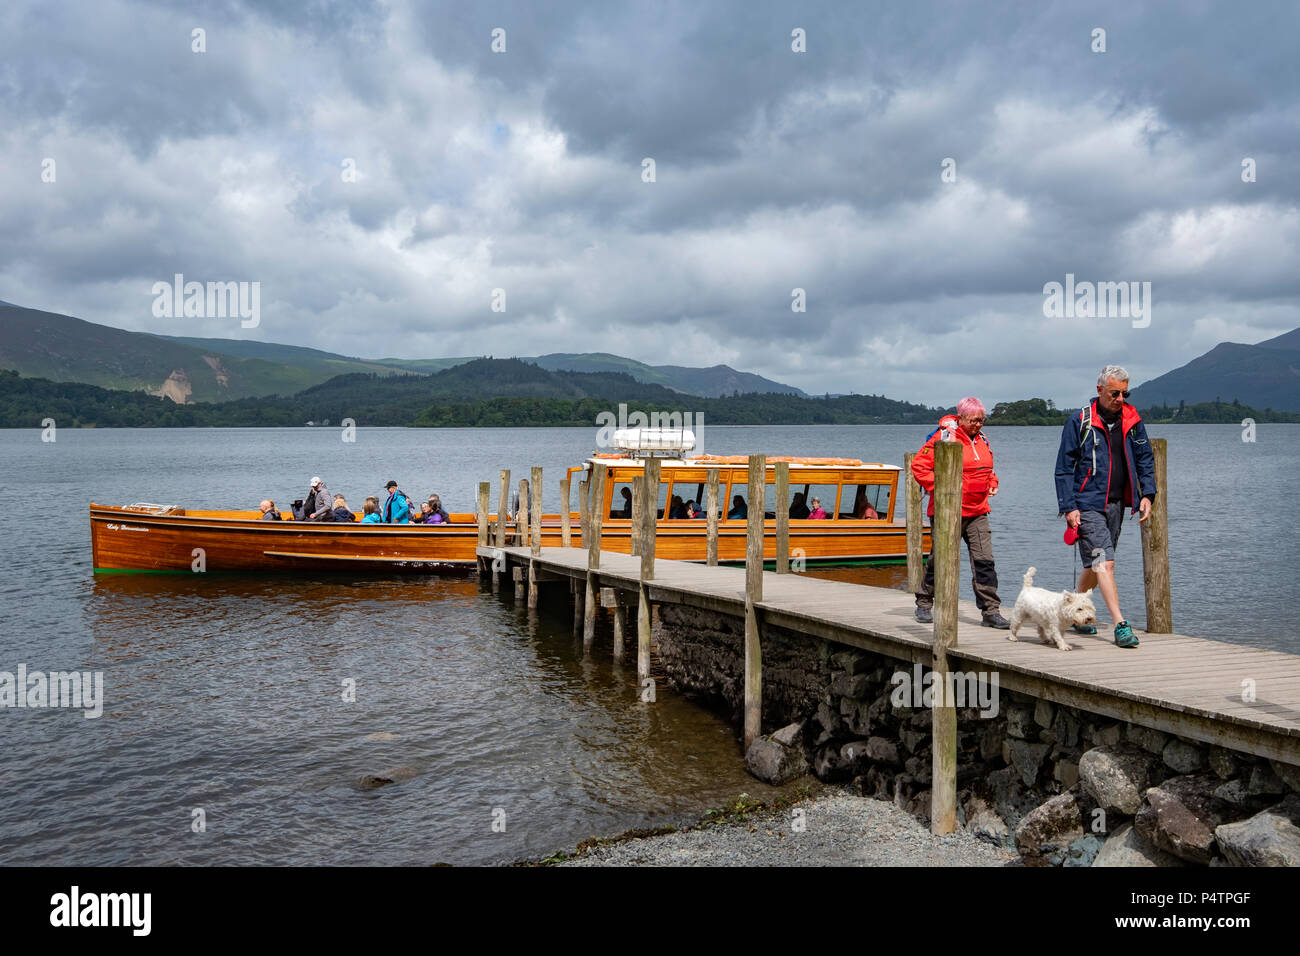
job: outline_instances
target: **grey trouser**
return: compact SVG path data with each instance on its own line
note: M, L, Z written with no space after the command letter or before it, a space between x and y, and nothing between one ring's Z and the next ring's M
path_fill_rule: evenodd
M972 573L972 585L978 607L984 616L990 616L1000 610L1000 601L997 591L998 580L994 564L990 526L987 514L961 518L961 536L966 542ZM915 594L917 607L932 608L934 592L934 575L933 554L925 563L925 572L920 591Z

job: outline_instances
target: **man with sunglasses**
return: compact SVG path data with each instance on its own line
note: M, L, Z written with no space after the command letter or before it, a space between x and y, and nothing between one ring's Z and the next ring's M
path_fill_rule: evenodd
M1076 588L1079 593L1098 587L1114 622L1114 643L1123 648L1137 648L1139 641L1121 612L1114 576L1115 553L1126 504L1142 523L1150 516L1151 500L1156 493L1153 455L1144 426L1135 408L1127 403L1129 375L1121 366L1108 365L1100 373L1097 386L1098 397L1069 417L1064 427L1054 474L1060 512L1078 535L1078 546L1084 566ZM1096 634L1094 625L1073 627L1077 633Z

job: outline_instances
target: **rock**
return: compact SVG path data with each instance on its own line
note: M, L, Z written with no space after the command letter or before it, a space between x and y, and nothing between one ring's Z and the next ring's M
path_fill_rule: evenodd
M1300 792L1300 767L1273 760L1269 760L1269 766L1273 771L1291 791Z
M1012 738L1007 741L1010 752L1010 762L1020 774L1027 787L1032 787L1037 779L1043 762L1050 748L1050 744L1042 743L1031 743L1021 739Z
M818 705L816 713L816 720L827 732L834 733L838 731L842 728L843 724L839 713L828 704L823 702Z
M1285 786L1281 778L1271 770L1267 764L1261 763L1255 765L1251 773L1247 787L1248 794L1255 796L1275 796L1280 795L1285 791Z
M916 756L907 759L905 763L905 770L910 775L918 782L927 785L931 784L931 767L929 759Z
M1035 731L1033 724L1033 710L1026 706L1011 706L1007 711L1006 726L1006 734L1011 737L1020 738L1025 738Z
M417 776L420 771L415 766L405 765L375 774L369 774L361 776L358 781L359 785L364 789L374 789L391 784L405 782Z
M868 769L871 762L868 750L868 740L855 740L842 745L840 749L840 764L845 768L846 772L858 774L863 773Z
M1138 867L1185 866L1184 861L1157 848L1148 841L1129 823L1124 823L1108 837L1092 863L1093 867Z
M989 761L1000 755L1002 751L1002 743L1005 738L1005 732L1000 722L992 721L979 735L979 753L982 760Z
M858 651L851 650L836 653L831 655L831 663L834 668L844 670L849 676L862 674L871 668L872 660L868 655Z
M375 789L396 782L391 778L378 775L364 775L359 778L359 786L364 789Z
M1239 778L1222 784L1214 790L1214 797L1228 805L1235 808L1242 814L1253 813L1262 809L1272 803L1275 798L1267 795L1249 793L1246 781Z
M1078 747L1080 731L1080 722L1070 709L1063 707L1058 707L1052 730L1057 741L1069 748Z
M867 742L867 757L873 761L898 765L900 762L896 746L893 742L881 737L871 737Z
M892 707L888 694L884 694L879 697L868 707L867 714L871 726L892 726L897 716Z
M1200 748L1192 744L1175 738L1169 741L1161 753L1162 758L1166 766L1180 774L1193 774L1205 767L1205 758Z
M1134 825L1140 834L1157 847L1193 863L1208 864L1215 853L1215 828L1229 820L1228 808L1212 795L1218 779L1210 774L1175 776L1146 791L1147 803L1136 816Z
M873 767L865 774L865 789L878 800L890 800L892 792L892 778L889 773L878 767Z
M1009 766L988 774L987 781L995 810L1010 828L1014 828L1025 814L1037 804L1037 799L1031 794L1027 793L1019 773L1014 767Z
M1138 725L1129 725L1126 736L1128 741L1144 749L1153 754L1161 754L1169 740L1168 735L1160 731Z
M1300 795L1290 794L1282 802L1243 821L1217 826L1215 833L1217 843L1227 862L1235 866L1300 866Z
M1010 738L1003 738L1001 745L1001 751L1000 755L1004 764L1009 766L1011 763L1011 759Z
M755 777L775 786L780 786L807 773L808 765L802 749L785 746L771 738L759 737L753 741L745 755L746 769Z
M965 826L976 838L997 846L1007 846L1011 839L1010 831L1006 823L998 814L990 802L982 795L973 794L963 806L966 821Z
M905 810L909 814L928 825L931 817L931 791L927 789L916 793L909 799Z
M815 738L812 746L814 751L835 738L836 734L828 730L822 730Z
M833 782L843 779L846 775L847 770L844 766L840 754L840 748L831 743L824 746L818 751L814 760L813 770L817 778L825 782Z
M1033 720L1040 727L1046 729L1052 726L1054 714L1054 707L1049 701L1041 699L1037 701L1033 714Z
M870 692L869 678L864 673L851 676L846 674L833 680L830 685L830 693L834 696L839 696L856 700L865 698Z
M1127 815L1135 814L1142 808L1142 795L1147 789L1153 757L1147 752L1131 745L1098 747L1085 752L1080 759L1079 770L1081 785L1100 807L1108 811L1114 810Z
M924 709L916 712L912 716L910 722L913 728L929 730L932 726L932 711L928 709Z
M1102 840L1094 834L1087 834L1070 844L1062 864L1066 867L1089 867L1093 865L1096 857L1104 845Z
M1055 764L1053 776L1066 790L1072 789L1079 780L1079 774L1078 763L1070 760L1061 760Z
M770 735L772 741L784 747L796 747L801 743L804 725L802 721L788 725Z
M1114 747L1119 743L1120 737L1120 726L1118 723L1095 728L1092 738L1097 746L1110 747Z
M909 752L916 753L927 746L931 735L922 731L918 731L907 728L900 729L899 735L904 748Z
M1210 747L1207 758L1210 769L1222 780L1229 780L1238 775L1238 760L1232 752L1220 747Z
M1024 816L1016 828L1015 839L1016 847L1022 856L1043 858L1055 864L1063 860L1072 842L1084 836L1081 818L1075 796L1071 793L1065 793L1051 798Z

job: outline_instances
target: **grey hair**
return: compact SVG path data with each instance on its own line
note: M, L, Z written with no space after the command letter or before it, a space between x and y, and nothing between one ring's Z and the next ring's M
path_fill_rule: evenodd
M1097 382L1097 386L1105 386L1109 380L1114 380L1126 383L1130 381L1129 373L1122 367L1115 365L1108 365L1102 369Z

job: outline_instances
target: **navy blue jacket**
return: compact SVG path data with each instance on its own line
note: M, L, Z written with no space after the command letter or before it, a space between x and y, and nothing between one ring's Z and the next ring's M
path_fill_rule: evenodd
M1108 500L1112 470L1107 429L1099 416L1094 398L1090 405L1071 414L1064 426L1055 471L1055 483L1059 509L1062 515L1074 510L1104 512ZM1154 498L1155 494L1154 458L1145 428L1136 409L1126 403L1120 410L1129 480L1121 499L1136 514L1141 497ZM1135 495L1133 485L1134 479L1139 484ZM1083 419L1090 416L1086 425Z

